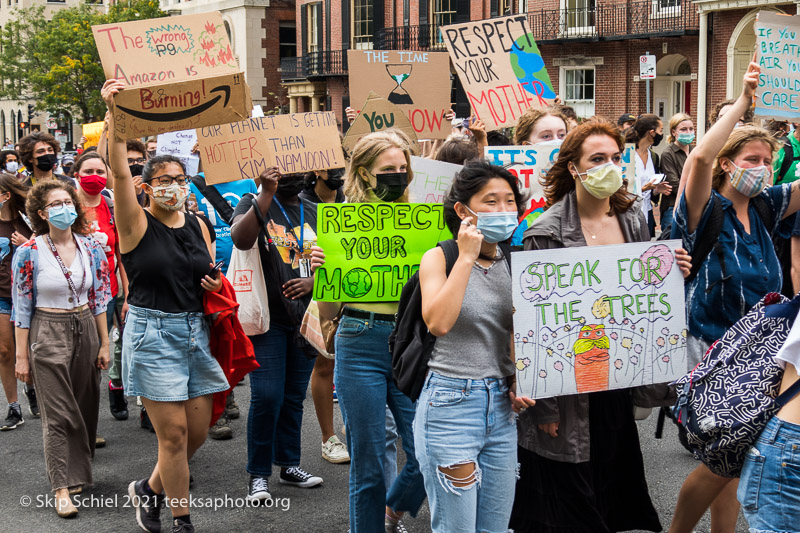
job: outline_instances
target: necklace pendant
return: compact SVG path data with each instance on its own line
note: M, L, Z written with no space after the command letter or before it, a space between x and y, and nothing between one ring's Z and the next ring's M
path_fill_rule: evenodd
M593 240L596 239L596 235L591 235L591 237Z

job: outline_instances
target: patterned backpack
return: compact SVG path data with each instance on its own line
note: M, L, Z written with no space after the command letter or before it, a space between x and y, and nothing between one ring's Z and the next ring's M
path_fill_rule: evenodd
M776 292L767 295L710 347L703 359L690 373L676 381L678 400L672 411L676 420L686 428L689 447L697 458L716 474L726 477L739 477L747 451L752 446L771 417L800 391L800 379L779 396L779 390L783 372L774 358L786 340L800 308L800 295L790 300Z

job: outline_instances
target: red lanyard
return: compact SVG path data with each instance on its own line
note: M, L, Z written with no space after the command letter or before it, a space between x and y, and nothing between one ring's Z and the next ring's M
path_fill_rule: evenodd
M80 300L80 295L84 292L86 281L86 269L82 262L82 253L78 242L74 235L73 236L76 246L77 255L76 260L80 261L83 268L83 274L81 282L80 291L77 291L74 283L72 279L72 274L63 261L58 252L49 234L48 233L45 237L50 248L63 273L74 296L75 300L74 303L70 297L69 299L70 303L73 303L77 306Z

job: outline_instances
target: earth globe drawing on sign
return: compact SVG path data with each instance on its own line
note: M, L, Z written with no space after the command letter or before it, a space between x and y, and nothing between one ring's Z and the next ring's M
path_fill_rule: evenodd
M533 38L524 35L516 40L510 52L510 61L513 72L520 83L525 83L523 86L527 92L545 98L553 99L557 96L554 91L542 57Z
M372 287L372 280L370 275L364 268L354 268L345 274L342 280L342 289L346 295L352 298L360 298L368 294Z

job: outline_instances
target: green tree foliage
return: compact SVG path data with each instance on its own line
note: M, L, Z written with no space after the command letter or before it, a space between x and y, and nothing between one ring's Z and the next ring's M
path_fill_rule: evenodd
M68 111L77 119L85 123L100 119L105 112L105 106L99 94L105 77L91 29L92 25L162 17L168 15L159 8L158 0L131 0L130 2L114 3L105 14L95 6L88 4L57 10L50 21L46 20L44 6L36 6L15 10L15 17L0 32L0 93L0 97L19 101L34 100L37 110Z

